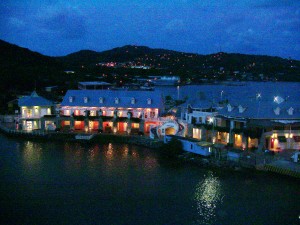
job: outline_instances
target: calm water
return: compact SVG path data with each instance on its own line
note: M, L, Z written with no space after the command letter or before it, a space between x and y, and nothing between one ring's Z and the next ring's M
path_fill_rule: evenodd
M201 92L205 94L201 96L208 100L217 102L221 100L229 99L230 100L239 100L244 99L255 98L256 94L260 94L262 99L271 99L275 96L280 96L286 99L295 103L299 106L300 104L299 95L300 97L300 82L246 82L242 83L236 82L233 86L225 85L209 85L205 84L201 85L192 85L176 87L159 87L155 88L162 91L165 95L169 95L176 99L182 99L186 97L194 97Z
M300 182L290 178L275 175L260 173L238 172L204 169L188 163L184 164L173 163L165 159L161 159L159 152L141 147L112 144L102 145L98 144L56 143L50 143L10 139L0 134L0 201L2 224L268 224L299 224L300 208Z

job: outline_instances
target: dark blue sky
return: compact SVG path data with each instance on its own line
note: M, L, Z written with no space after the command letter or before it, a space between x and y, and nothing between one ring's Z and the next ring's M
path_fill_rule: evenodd
M220 51L250 54L259 54L277 56L286 58L290 57L300 60L300 0L294 0L178 0L156 0L150 1L138 0L71 0L67 1L41 0L6 0L0 2L0 39L19 45L44 54L53 56L64 55L84 49L99 51L107 50L129 44L143 45L155 48L161 48L203 54L208 54Z

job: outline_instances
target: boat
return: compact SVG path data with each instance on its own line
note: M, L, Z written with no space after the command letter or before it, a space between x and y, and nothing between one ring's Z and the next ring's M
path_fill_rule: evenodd
M77 134L75 137L76 140L91 140L94 136L94 134Z

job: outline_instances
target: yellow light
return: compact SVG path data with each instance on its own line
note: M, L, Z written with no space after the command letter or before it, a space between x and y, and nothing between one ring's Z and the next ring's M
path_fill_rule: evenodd
M287 134L285 134L285 136L287 139L289 135Z
M290 138L293 138L293 134L290 134Z

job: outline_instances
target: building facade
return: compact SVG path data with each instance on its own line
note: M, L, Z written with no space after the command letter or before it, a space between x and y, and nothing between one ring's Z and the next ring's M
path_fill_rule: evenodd
M268 149L274 151L281 151L285 149L291 149L300 150L300 105L296 98L284 98L277 96L263 99L259 96L254 98L235 100L222 107L215 107L215 110L210 111L208 107L204 108L205 104L198 100L198 103L204 107L199 107L189 106L184 114L184 118L189 128L189 136L205 141L210 141L216 144L228 145L240 149Z
M18 104L20 108L20 113L19 120L17 123L17 129L29 131L40 129L44 130L54 126L54 120L50 117L55 117L54 112L54 103L42 97L40 97L34 90L30 96L26 96L21 98L18 100Z
M69 129L91 131L96 130L106 132L112 132L117 133L128 132L126 133L138 132L149 133L151 126L156 126L159 122L159 117L163 110L163 101L161 93L157 91L142 91L96 90L69 90L64 97L60 107L60 120L59 127L63 129Z

